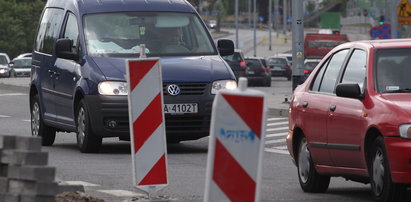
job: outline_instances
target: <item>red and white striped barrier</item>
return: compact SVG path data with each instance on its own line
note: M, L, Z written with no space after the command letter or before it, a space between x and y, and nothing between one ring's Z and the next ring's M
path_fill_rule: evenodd
M168 185L167 172L167 155L165 133L165 125L163 109L162 76L159 58L150 58L148 59L143 58L134 60L127 60L126 65L127 77L129 93L128 98L129 113L132 154L133 176L133 185L137 188L145 191L149 193L155 192Z
M259 201L261 172L265 133L265 123L267 112L267 108L264 104L264 93L254 90L246 89L247 81L244 77L239 79L239 88L235 90L220 90L216 96L213 105L208 155L206 185L204 201L222 201L243 202Z

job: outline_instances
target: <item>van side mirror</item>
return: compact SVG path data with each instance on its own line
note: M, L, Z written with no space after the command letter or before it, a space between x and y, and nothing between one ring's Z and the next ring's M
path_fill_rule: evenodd
M361 99L363 98L359 85L356 83L341 83L336 86L336 95L340 97L344 97L357 99Z
M225 56L234 54L234 44L232 40L222 39L220 40L218 40L218 50L221 56Z
M55 45L56 56L60 58L62 58L72 60L78 60L78 56L79 57L77 52L73 52L72 49L72 45L73 41L69 39L65 38L61 38L63 39L57 39Z

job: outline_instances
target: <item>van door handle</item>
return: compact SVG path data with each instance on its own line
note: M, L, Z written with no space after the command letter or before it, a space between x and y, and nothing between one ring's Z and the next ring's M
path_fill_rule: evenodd
M334 105L330 105L330 109L329 107L330 111L334 112L336 110L336 106Z
M304 107L302 108L307 108L308 106L308 102L306 101L304 101L302 105Z

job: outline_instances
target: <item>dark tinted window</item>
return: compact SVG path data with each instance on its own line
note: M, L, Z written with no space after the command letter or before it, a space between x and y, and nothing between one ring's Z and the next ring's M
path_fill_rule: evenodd
M349 51L350 50L343 50L333 55L328 65L323 77L320 88L320 92L333 93L337 79L338 76L342 65L346 56Z
M72 14L70 13L68 18L65 30L64 35L63 37L72 40L72 51L76 51L78 42L78 38L79 34L78 26L76 17Z
M40 24L39 27L35 43L35 50L41 52L49 54L53 53L52 52L54 43L57 38L58 37L63 17L63 10L54 8L47 8L44 13Z
M284 58L269 58L268 60L268 64L271 65L287 65L287 60Z
M245 61L248 68L255 69L259 68L263 68L263 66L260 60L256 59L246 59Z
M366 52L362 50L355 50L350 58L343 76L342 83L358 83L361 89L363 89L366 73Z

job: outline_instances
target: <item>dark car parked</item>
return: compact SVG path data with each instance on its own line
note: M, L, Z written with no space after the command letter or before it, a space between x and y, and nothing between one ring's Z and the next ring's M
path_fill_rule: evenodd
M77 144L81 152L98 152L104 137L117 137L121 140L130 140L129 123L125 63L126 59L139 58L140 44L145 44L147 57L160 57L162 71L164 104L177 106L171 111L165 111L166 135L168 142L175 142L198 139L209 135L211 112L213 100L218 90L236 88L236 80L230 68L221 56L233 54L235 44L230 40L219 40L216 47L206 26L197 12L187 1L111 1L49 0L44 8L35 39L32 64L33 68L30 85L31 130L33 136L42 136L42 145L53 145L57 131L77 132ZM188 113L184 111L187 105L196 106Z
M264 59L252 57L248 57L250 58L245 58L246 66L247 66L246 75L247 76L249 85L256 85L270 87L271 85L271 74L270 70L265 67L261 61L261 60L265 60Z
M291 67L288 62L286 57L268 57L267 60L268 65L271 71L272 76L278 76L285 77L289 80L291 80L292 70L291 72Z
M237 80L238 80L239 77L241 77L245 76L246 72L246 65L244 60L244 56L242 51L238 49L235 49L234 53L231 55L223 56L224 60L228 63L234 73Z
M286 140L289 152L298 170L297 174L301 188L306 192L326 192L330 182L330 177L342 176L348 180L364 183L370 183L373 197L378 201L411 201L407 196L407 189L411 184L411 65L411 39L394 39L392 40L380 40L349 42L338 46L326 55L305 82L297 87L294 91L289 110L289 132Z

